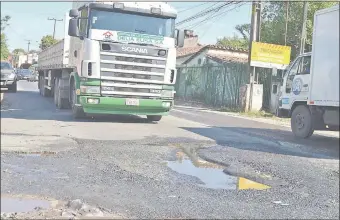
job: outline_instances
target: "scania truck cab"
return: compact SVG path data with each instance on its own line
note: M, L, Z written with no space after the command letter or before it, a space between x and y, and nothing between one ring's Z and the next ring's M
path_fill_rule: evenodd
M44 90L50 89L54 96L57 106L64 107L71 106L74 117L82 117L86 114L127 114L146 115L150 121L159 121L163 115L167 115L173 106L174 92L174 85L176 81L176 47L182 47L184 43L184 31L175 30L175 20L177 16L177 11L165 2L80 2L74 1L72 9L68 12L67 35L62 46L64 51L61 65L55 69L50 71L48 65L39 64L40 68L44 68L44 80L48 81L39 86ZM39 55L42 61L46 63L44 56ZM57 54L59 49L55 49Z

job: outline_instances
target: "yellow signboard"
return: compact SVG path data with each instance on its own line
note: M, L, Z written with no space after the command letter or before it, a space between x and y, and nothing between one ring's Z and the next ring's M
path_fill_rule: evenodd
M252 42L251 57L251 61L250 65L252 66L270 68L284 69L289 65L290 61L291 47L287 46L278 45L259 42Z

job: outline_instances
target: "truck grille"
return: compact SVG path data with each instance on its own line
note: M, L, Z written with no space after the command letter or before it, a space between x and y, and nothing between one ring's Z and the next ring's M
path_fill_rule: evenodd
M151 98L155 99L160 98L162 85L164 82L164 77L166 69L166 59L167 55L159 56L159 51L164 49L137 46L103 43L101 49L100 60L101 58L100 70L101 78L104 80L101 86L101 91L102 95L106 95L118 97L128 97ZM143 50L143 54L137 52Z

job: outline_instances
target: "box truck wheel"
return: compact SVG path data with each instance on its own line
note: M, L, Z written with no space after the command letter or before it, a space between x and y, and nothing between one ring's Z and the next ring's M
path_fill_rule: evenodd
M73 117L77 119L81 118L85 118L86 116L86 115L82 107L77 105L77 101L76 88L75 83L71 83L70 87L71 93L70 98L70 102L72 110Z
M312 120L312 116L310 111L308 107L304 105L300 105L293 109L291 120L291 127L292 131L296 137L303 138L307 138L311 136L313 134L314 130Z
M148 122L149 121L160 121L162 117L163 116L157 115L147 115Z

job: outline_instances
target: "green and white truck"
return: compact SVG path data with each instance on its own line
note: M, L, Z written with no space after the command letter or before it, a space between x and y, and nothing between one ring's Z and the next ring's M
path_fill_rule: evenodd
M65 17L65 35L63 40L39 53L38 61L39 81L39 89L41 96L54 96L54 102L58 108L71 108L75 118L83 117L89 114L125 114L146 115L149 121L159 121L163 115L167 115L173 106L174 92L174 85L176 81L176 47L182 47L184 43L184 31L175 29L176 10L168 4L163 2L79 2L75 1L72 8Z

